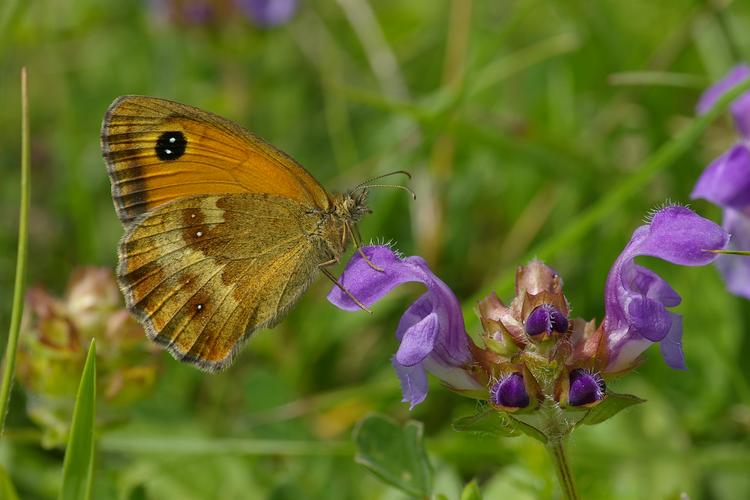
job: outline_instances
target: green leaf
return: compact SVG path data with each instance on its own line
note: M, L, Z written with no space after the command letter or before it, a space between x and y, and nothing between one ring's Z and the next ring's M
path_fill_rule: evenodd
M18 500L18 495L13 484L10 476L4 468L0 466L0 499L7 500Z
M462 417L455 420L452 425L454 430L461 432L471 432L498 437L514 437L521 434L513 425L509 418L504 414L496 411L491 408L486 408L474 415Z
M95 340L92 339L77 394L69 438L64 460L62 484L59 500L77 500L90 498L93 477L96 386L96 375Z
M22 317L27 255L30 189L30 139L28 109L27 73L25 66L21 71L21 90L22 112L21 137L21 175L19 221L16 268L10 326L6 345L2 379L0 383L0 435L3 432L8 411L11 388L15 372L15 364Z
M637 404L644 403L645 400L629 394L620 394L610 392L603 401L589 410L585 417L579 422L588 425L592 425L600 423L607 420L626 408Z
M354 439L357 450L355 460L366 467L384 481L411 495L423 497L429 497L432 486L432 471L422 441L423 424L411 420L401 427L394 421L382 415L374 414L363 418L354 430Z
M543 432L532 425L521 420L516 417L509 415L511 421L514 428L523 433L539 441L544 444L548 443L547 442L547 437Z
M481 500L482 498L481 492L476 480L472 480L471 482L467 484L463 491L461 495L461 500Z

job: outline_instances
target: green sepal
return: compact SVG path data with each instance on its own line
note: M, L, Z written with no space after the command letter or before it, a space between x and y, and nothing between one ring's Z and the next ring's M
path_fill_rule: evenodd
M580 420L578 424L594 425L605 421L612 417L624 409L631 406L645 402L645 400L633 395L609 392L606 397L600 403L593 407L586 413L585 417Z
M359 421L354 431L353 437L357 450L355 461L363 465L385 482L410 495L425 498L430 497L432 486L432 470L423 445L423 428L421 422L409 421L402 426L384 415L372 414Z
M499 412L490 407L485 407L477 413L473 415L461 417L453 421L452 426L455 431L462 432L469 432L496 437L514 437L520 435L520 431L517 430L511 420L505 413Z

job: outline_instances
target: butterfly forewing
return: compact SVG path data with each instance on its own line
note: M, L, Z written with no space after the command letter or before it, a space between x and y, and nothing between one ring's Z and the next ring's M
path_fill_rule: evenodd
M219 116L173 101L141 96L124 96L114 101L107 111L102 128L101 142L112 185L112 193L118 215L126 226L138 217L174 200L199 195L238 193L264 193L273 194L325 210L331 205L330 197L323 187L302 167L290 157L236 124Z
M220 370L229 363L244 339L254 330L275 324L296 301L317 274L318 266L331 257L312 235L320 229L321 219L295 200L274 195L233 194L220 196L197 196L181 199L159 207L136 220L121 242L119 278L128 306L142 322L151 338L167 347L176 358L191 362L208 371Z

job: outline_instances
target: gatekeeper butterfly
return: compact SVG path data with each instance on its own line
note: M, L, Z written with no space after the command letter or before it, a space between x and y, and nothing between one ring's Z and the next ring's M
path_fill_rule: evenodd
M116 212L126 231L119 245L118 280L130 311L140 320L150 338L163 346L177 359L211 372L226 368L252 331L277 325L321 271L338 284L326 267L339 261L350 239L360 248L356 222L369 211L366 204L367 188L375 185L364 183L344 194L330 194L298 162L238 125L211 113L173 101L143 96L122 96L109 106L102 125L101 146L108 169Z

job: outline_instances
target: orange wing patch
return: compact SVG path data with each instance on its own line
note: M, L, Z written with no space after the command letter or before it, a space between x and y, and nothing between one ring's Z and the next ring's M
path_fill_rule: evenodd
M137 96L124 96L114 101L106 113L102 129L101 142L111 181L113 198L120 219L126 226L139 216L173 200L199 195L241 193L269 193L288 198L309 206L327 210L331 202L330 194L297 162L261 139L230 121L193 107L167 100Z

